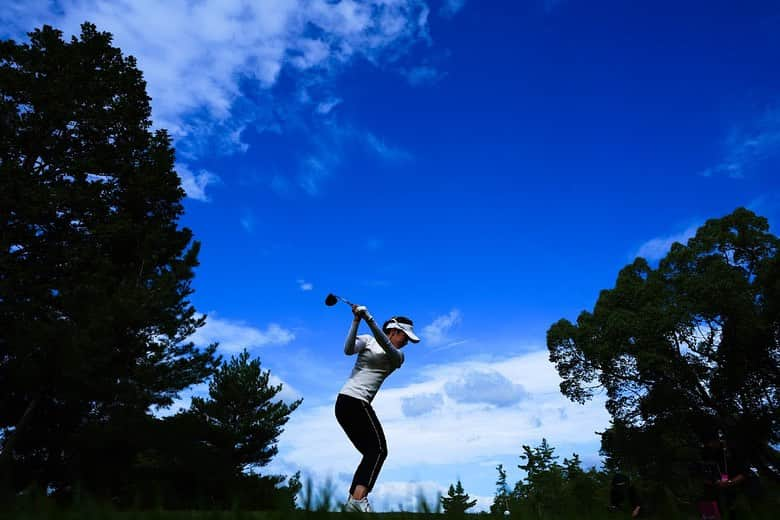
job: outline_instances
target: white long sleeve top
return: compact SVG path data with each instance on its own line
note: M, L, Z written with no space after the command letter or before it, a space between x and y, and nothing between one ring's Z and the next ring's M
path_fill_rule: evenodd
M394 346L372 317L365 320L374 335L356 335L359 322L353 321L344 346L344 355L352 355L357 354L357 359L348 380L341 389L339 393L344 394L371 403L382 383L392 372L403 364L404 354Z

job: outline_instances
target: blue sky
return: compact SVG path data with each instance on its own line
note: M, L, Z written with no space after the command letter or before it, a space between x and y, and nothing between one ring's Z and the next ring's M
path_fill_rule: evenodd
M405 366L389 378L374 403L388 438L390 453L371 500L378 510L412 506L417 488L431 495L459 479L483 509L489 506L499 462L508 468L511 482L518 480L521 446L547 439L563 458L575 451L588 463L598 463L598 436L609 420L600 399L581 407L559 396L557 375L546 359L545 332L553 322L592 308L601 289L612 287L619 269L639 255L657 262L674 240L685 241L704 221L745 206L768 218L775 234L780 213L780 4L770 1L645 2L562 0L474 1L352 0L54 1L6 0L0 18L0 35L24 40L26 31L47 22L72 35L86 19L115 35L115 44L136 57L149 85L155 126L169 129L176 142L178 170L188 194L183 222L203 244L193 301L209 317L196 342L219 341L226 357L246 347L285 385L284 398L304 397L281 438L272 470L289 474L299 469L319 483L330 477L344 493L359 458L336 423L331 407L354 361L341 353L351 315L347 306L324 307L324 296L331 291L368 306L379 319L401 313L413 318L423 342L407 347Z

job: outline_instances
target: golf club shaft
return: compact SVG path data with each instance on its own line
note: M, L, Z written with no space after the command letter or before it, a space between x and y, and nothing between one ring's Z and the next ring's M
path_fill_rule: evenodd
M350 306L351 307L356 305L346 299L341 297L337 295L335 295L338 299L340 301Z

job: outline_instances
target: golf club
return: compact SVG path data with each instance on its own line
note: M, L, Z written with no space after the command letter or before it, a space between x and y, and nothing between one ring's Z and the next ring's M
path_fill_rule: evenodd
M328 306L333 306L340 301L352 307L354 304L347 300L341 297L331 293L326 296L325 303Z

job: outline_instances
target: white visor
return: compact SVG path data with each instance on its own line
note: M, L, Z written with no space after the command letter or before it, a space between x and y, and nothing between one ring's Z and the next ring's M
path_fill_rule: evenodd
M421 340L415 334L411 325L393 320L387 324L386 329L397 329L403 331L407 336L412 343L417 343Z

